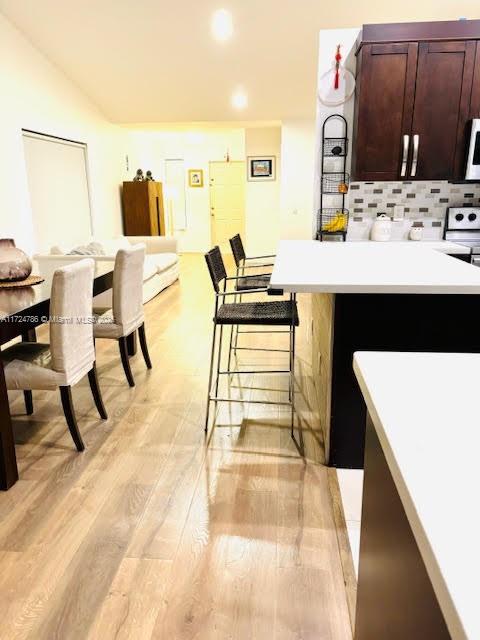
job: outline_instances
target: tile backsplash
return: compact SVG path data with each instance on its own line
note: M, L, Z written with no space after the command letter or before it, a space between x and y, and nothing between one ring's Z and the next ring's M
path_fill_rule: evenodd
M442 239L444 221L447 208L451 206L480 206L480 184L455 184L444 181L421 181L407 182L351 182L347 201L350 214L348 232L348 240L361 240L369 238L371 225L378 214L384 213L393 218L392 239L402 240L407 238L410 228L414 225L424 224L423 238L427 240Z

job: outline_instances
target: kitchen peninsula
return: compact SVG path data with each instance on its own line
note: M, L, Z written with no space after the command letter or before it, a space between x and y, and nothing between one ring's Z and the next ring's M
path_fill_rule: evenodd
M359 574L356 611L355 640L424 638L466 640L480 637L480 619L478 615L478 574L480 570L480 556L477 551L480 532L477 491L479 481L478 464L479 432L475 425L478 408L478 370L480 359L478 354L407 353L368 353L356 352L353 367L368 408Z
M352 366L354 352L359 350L388 351L480 352L480 269L450 256L465 253L465 248L448 242L348 243L285 240L280 242L271 281L271 287L289 292L312 294L312 358L317 407L327 462L331 466L343 468L363 468L366 408ZM400 396L404 393L401 387L395 390Z

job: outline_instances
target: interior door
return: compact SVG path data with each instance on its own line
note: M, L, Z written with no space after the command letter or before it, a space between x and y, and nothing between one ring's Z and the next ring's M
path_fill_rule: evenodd
M417 63L418 43L403 43L364 45L360 51L357 69L357 94L354 133L355 141L353 146L352 173L354 180L396 180L406 178L408 148L411 138L403 138L410 135L415 91L415 82Z
M185 178L185 164L183 159L165 159L165 180L164 197L165 199L169 234L176 230L184 230L187 228L186 207Z
M412 135L418 136L412 149L412 160L408 178L427 179L462 179L464 172L466 145L466 128L469 115L476 46L474 41L454 41L452 42L428 42L420 43L419 50L417 82L412 129Z
M231 253L229 238L238 233L243 234L244 230L245 200L245 182L246 178L244 162L210 162L210 206L211 222L212 244L219 246L222 252Z

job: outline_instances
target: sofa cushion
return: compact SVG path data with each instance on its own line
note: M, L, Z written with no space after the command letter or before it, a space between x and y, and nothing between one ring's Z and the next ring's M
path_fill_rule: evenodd
M169 269L173 266L178 262L178 255L174 253L162 253L160 254L150 254L148 257L153 259L156 265L157 269L157 273L161 273Z
M101 255L105 255L103 247L99 242L91 242L84 245L80 245L73 248L68 252L68 255L85 255L90 256Z
M103 248L104 254L108 256L112 256L116 255L117 251L121 249L127 249L131 248L131 244L125 236L119 236L118 238L110 239L97 239L93 241L97 243Z
M154 276L158 273L157 268L157 264L154 255L146 255L144 261L144 269L143 280L144 282Z

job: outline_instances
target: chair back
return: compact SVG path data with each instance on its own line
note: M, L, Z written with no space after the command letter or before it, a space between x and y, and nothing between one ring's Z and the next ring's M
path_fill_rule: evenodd
M219 292L219 283L227 277L227 276L223 260L219 247L217 245L205 254L206 261L214 288L217 293Z
M240 234L237 234L229 240L232 251L237 268L241 266L246 257L246 256Z
M122 327L123 336L127 336L139 327L144 322L143 299L143 281L145 254L145 245L140 243L126 249L120 249L116 255L113 279L112 307L114 322Z
M53 370L65 374L69 384L73 384L82 377L92 368L95 357L93 335L92 310L94 263L93 259L84 259L55 270L52 281L50 311L50 345Z

